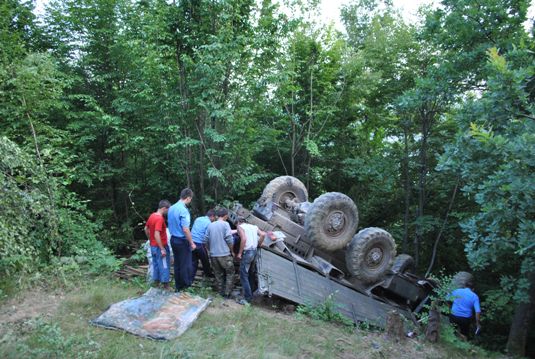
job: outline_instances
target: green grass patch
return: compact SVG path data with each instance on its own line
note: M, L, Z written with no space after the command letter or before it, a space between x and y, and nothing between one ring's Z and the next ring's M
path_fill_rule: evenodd
M451 347L446 344L432 345L414 340L408 340L399 344L385 342L380 333L373 333L338 322L331 312L332 307L308 308L305 312L316 313L318 319L303 315L288 315L255 306L241 306L231 301L226 301L216 296L212 303L187 332L177 339L169 341L155 341L138 337L121 331L108 330L90 325L89 321L99 315L110 305L116 302L141 295L149 287L142 281L124 281L108 277L100 277L95 279L83 281L65 291L55 313L48 316L23 321L14 325L0 337L0 357L5 358L178 358L327 358L339 357L346 358L447 358L484 357L478 352ZM201 286L190 291L205 296L214 296L209 287ZM336 323L324 322L324 317Z
M335 323L343 326L351 332L355 325L351 320L339 313L336 303L334 301L334 297L331 293L324 302L318 305L299 305L297 308L297 313L301 315L306 315L316 320Z

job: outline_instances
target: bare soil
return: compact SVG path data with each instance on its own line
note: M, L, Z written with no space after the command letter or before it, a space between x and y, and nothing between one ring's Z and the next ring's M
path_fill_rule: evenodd
M41 288L31 291L26 291L23 293L8 300L0 305L0 337L11 326L40 316L51 317L55 314L64 297L63 293L50 293Z

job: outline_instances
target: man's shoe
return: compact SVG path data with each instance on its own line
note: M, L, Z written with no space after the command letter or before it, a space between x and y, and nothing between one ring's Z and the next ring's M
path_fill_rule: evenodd
M250 301L249 303L248 301L244 299L239 299L241 300L237 301L238 304L243 305L250 305Z

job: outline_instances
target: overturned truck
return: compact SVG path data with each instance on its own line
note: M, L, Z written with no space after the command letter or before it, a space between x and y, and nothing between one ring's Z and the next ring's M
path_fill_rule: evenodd
M405 254L396 255L396 247L392 236L382 228L371 227L358 231L358 210L354 202L346 195L336 192L325 193L309 203L307 189L301 181L291 175L274 178L267 186L251 211L237 203L231 213L231 221L235 222L241 216L246 222L256 225L262 230L274 234L265 240L263 247L258 251L257 270L258 289L261 294L278 296L299 304L318 305L331 297L339 312L355 322L365 321L383 328L388 311L395 309L408 318L414 318L413 314L422 310L434 286L433 281L414 275L414 263L411 257Z

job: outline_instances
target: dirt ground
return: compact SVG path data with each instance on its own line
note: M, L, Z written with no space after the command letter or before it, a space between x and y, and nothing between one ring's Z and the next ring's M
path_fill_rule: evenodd
M27 291L8 300L0 305L0 336L5 333L6 329L15 324L35 318L39 316L52 317L56 312L59 306L65 297L62 293L54 293L46 292L42 289L37 289L33 291Z

